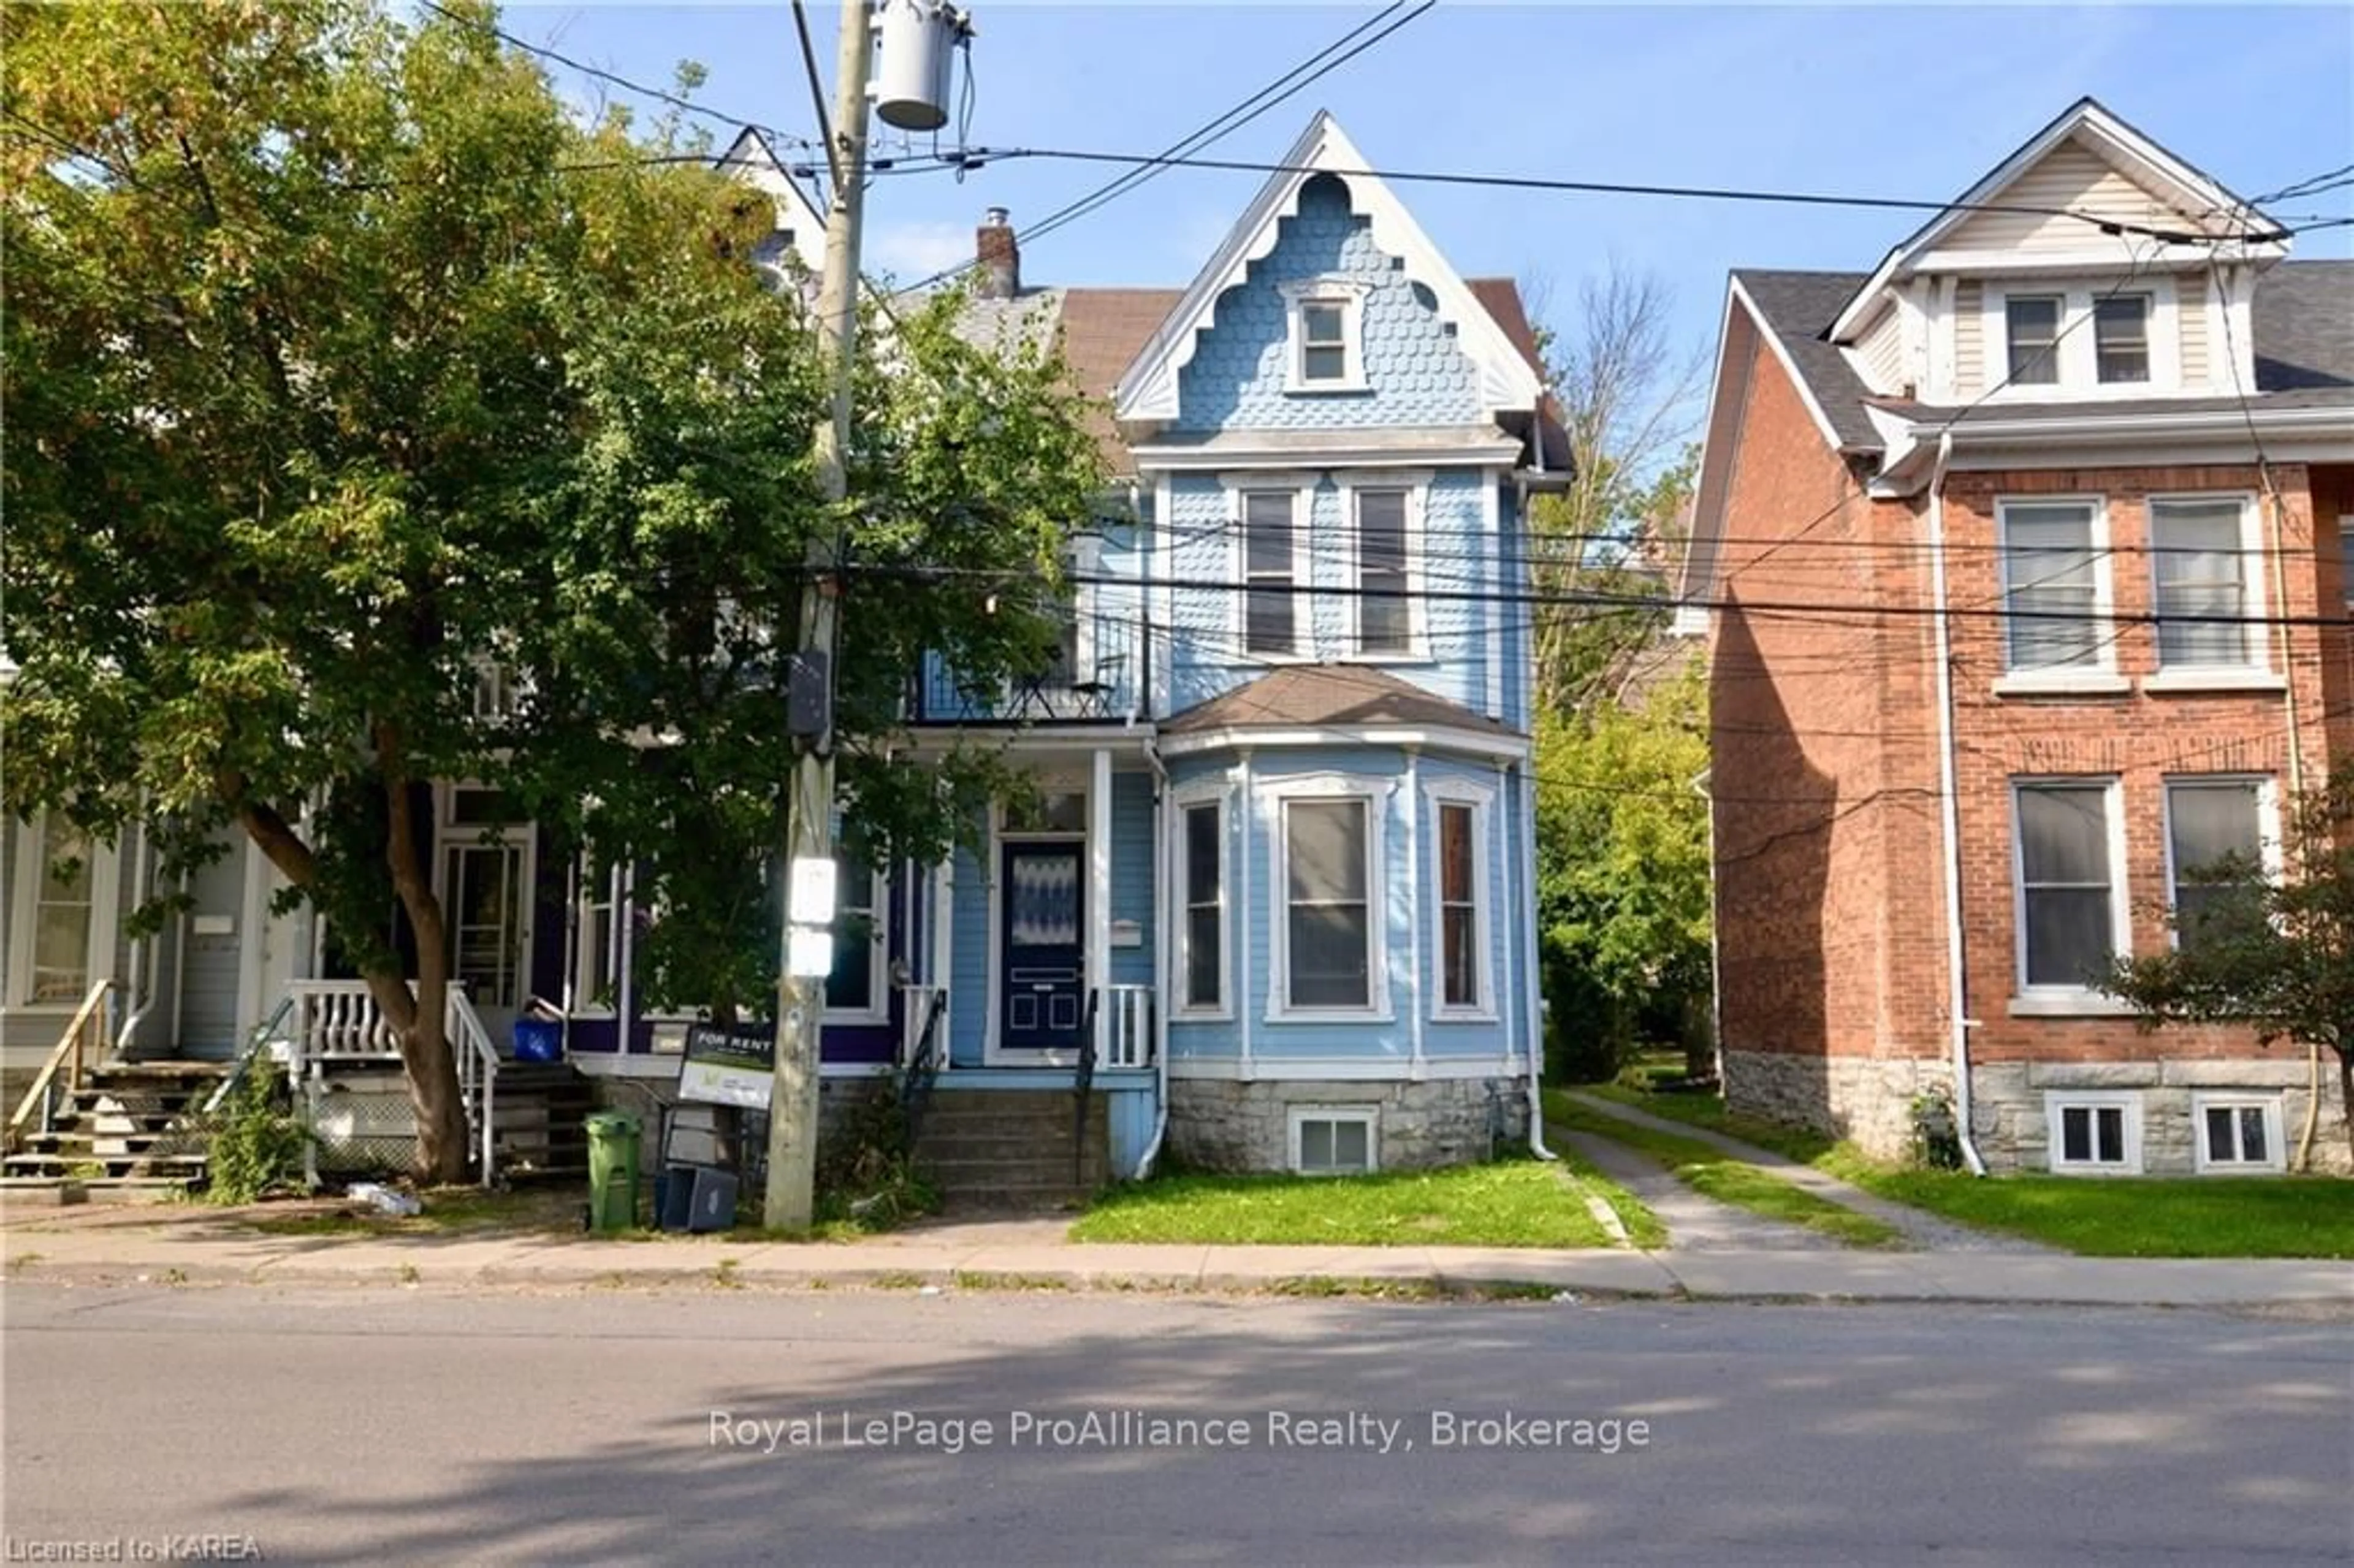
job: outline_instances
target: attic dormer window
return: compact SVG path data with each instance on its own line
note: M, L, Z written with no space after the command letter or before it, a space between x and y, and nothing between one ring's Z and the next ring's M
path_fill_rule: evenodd
M1286 390L1295 392L1357 391L1365 389L1361 334L1363 285L1347 279L1310 279L1282 285L1288 313L1288 345Z
M2094 321L2098 380L2104 384L2147 382L2150 376L2148 321L2149 297L2142 294L2117 294L2095 301Z
M2013 385L2052 385L2060 379L2056 350L2063 300L2055 295L2023 295L2008 298L2005 308L2008 340L2008 379Z

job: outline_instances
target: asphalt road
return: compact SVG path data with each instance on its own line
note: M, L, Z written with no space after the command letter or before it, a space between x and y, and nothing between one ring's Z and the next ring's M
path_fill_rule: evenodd
M2168 1311L1524 1303L1480 1305L1157 1298L1117 1295L705 1291L461 1295L428 1289L81 1288L19 1283L5 1296L5 1537L9 1563L82 1542L135 1561L206 1545L281 1563L1428 1563L1463 1562L1773 1563L2306 1563L2354 1559L2354 1340L2343 1326Z

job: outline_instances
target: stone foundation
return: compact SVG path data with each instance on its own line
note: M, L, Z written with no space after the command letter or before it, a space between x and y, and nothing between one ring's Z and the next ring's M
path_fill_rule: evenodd
M2264 1059L1978 1064L1971 1068L1973 1139L1991 1171L2043 1171L2051 1168L2045 1094L2067 1090L2135 1091L2140 1095L2142 1171L2153 1175L2197 1174L2197 1129L2192 1118L2192 1095L2206 1091L2278 1094L2283 1151L2293 1157L2308 1111L2308 1068L2301 1051ZM1891 1060L1728 1052L1723 1056L1727 1107L1736 1113L1853 1140L1874 1157L1903 1160L1912 1152L1911 1101L1923 1091L1950 1089L1951 1073L1944 1060ZM2350 1161L2333 1061L2324 1058L2322 1078L2323 1110L2313 1145L2314 1169L2346 1173Z
M2139 1095L2142 1172L2153 1175L2197 1174L2197 1129L2192 1114L2193 1095L2204 1091L2278 1095L2282 1155L2294 1158L2310 1105L2308 1067L2302 1052L2285 1052L2274 1057L2226 1060L1995 1064L1972 1066L1973 1134L1990 1169L2040 1171L2051 1168L2046 1094L2070 1090L2129 1091ZM2325 1056L2321 1073L2322 1111L2312 1147L2314 1170L2345 1174L2354 1164L2350 1160L2334 1059Z
M1526 1142L1529 1107L1524 1079L1499 1078L1355 1082L1175 1078L1169 1085L1168 1141L1172 1157L1184 1167L1213 1171L1283 1171L1289 1167L1289 1111L1302 1106L1371 1107L1376 1111L1375 1150L1382 1169L1427 1168L1481 1160Z
M1913 1143L1912 1103L1915 1096L1934 1090L1949 1093L1953 1079L1949 1065L1941 1060L1800 1056L1782 1054L1725 1051L1722 1059L1727 1108L1732 1112L1853 1141L1876 1158L1900 1160L1910 1156Z

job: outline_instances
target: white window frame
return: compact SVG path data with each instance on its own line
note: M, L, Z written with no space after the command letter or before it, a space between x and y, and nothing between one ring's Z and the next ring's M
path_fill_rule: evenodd
M1266 1018L1268 1022L1383 1022L1394 1021L1394 1006L1387 957L1386 805L1397 779L1386 777L1328 773L1263 780L1258 792L1273 808L1267 811L1267 916L1269 924L1270 972ZM1362 801L1365 813L1368 977L1368 1005L1361 1007L1292 1007L1289 1002L1288 810L1296 802L1329 803Z
M1172 791L1172 803L1177 827L1169 849L1169 918L1172 934L1172 1017L1198 1022L1230 1020L1235 1014L1233 978L1235 899L1230 792L1225 779L1190 783ZM1218 1002L1214 1005L1196 1005L1188 992L1191 960L1189 811L1199 809L1214 809L1219 848Z
M2252 785L2255 787L2260 863L2267 879L2277 883L2284 872L2283 847L2279 824L2276 780L2271 775L2221 772L2168 774L2161 779L2161 829L2169 945L2179 946L2179 932L2172 923L2179 907L2179 874L2173 834L2174 792L2179 786L2227 785Z
M2151 385L2157 372L2157 354L2155 337L2158 328L2156 294L2129 286L2123 289L2104 291L2089 302L2086 329L2094 338L2094 372L2095 383L2103 387L2126 387L2147 388ZM2145 376L2137 379L2110 381L2099 375L2099 321L2101 307L2129 300L2141 302L2140 323L2144 331Z
M2068 302L2064 291L2033 291L2021 289L2006 296L2001 322L2001 381L2024 387L2057 387L2064 372L2060 359L2060 344L2066 330ZM2016 381L2011 368L2012 348L2008 308L2014 302L2048 301L2054 303L2053 320L2054 340L2048 355L2049 380Z
M2281 1097L2276 1093L2240 1091L2194 1091L2190 1097L2195 1169L2200 1174L2257 1174L2284 1172L2285 1167L2282 1140L2283 1122ZM2268 1156L2263 1160L2215 1159L2208 1139L2207 1116L2211 1109L2227 1109L2234 1112L2253 1108L2262 1112ZM2238 1136L2235 1116L2233 1137L2236 1144Z
M837 876L836 924L863 907L869 920L870 969L870 998L867 1007L839 1009L827 1005L821 1013L821 1024L872 1025L887 1022L890 992L890 977L888 971L888 929L891 912L887 874L880 869L870 870L867 902L863 906L852 903L846 896L856 879ZM838 936L834 941L837 948L842 945Z
M1343 584L1351 590L1347 597L1345 662L1368 663L1426 662L1430 657L1426 597L1426 522L1428 495L1436 472L1425 470L1338 471L1331 476L1339 493L1341 520L1341 569ZM1405 501L1405 591L1408 622L1407 644L1404 649L1368 651L1363 647L1363 580L1358 504L1362 492L1404 492Z
M1380 1170L1380 1109L1374 1105L1339 1105L1299 1104L1287 1107L1288 1169L1295 1174L1341 1177L1377 1173ZM1304 1127L1312 1122L1362 1125L1365 1129L1366 1164L1361 1171L1331 1167L1310 1171L1303 1169L1302 1150Z
M2240 509L2239 546L2241 563L2240 613L2251 618L2245 629L2244 658L2227 663L2167 662L2158 619L2153 622L2152 643L2157 673L2142 682L2146 690L2196 689L2220 677L2242 677L2270 673L2270 639L2264 625L2266 563L2254 495L2244 492L2191 492L2151 494L2144 502L2145 540L2150 557L2150 602L2154 616L2158 614L2158 576L2164 558L2158 546L2158 510L2168 503L2236 503Z
M1467 779L1442 777L1424 783L1425 815L1430 849L1427 919L1432 959L1429 985L1431 1020L1445 1022L1491 1022L1497 1021L1494 952L1497 931L1490 867L1495 847L1491 838L1495 790ZM1443 808L1462 808L1470 810L1473 862L1472 904L1476 934L1475 997L1471 1004L1449 1004L1446 999L1446 967L1442 814Z
M1313 560L1310 544L1318 477L1312 473L1288 471L1221 475L1226 493L1230 537L1229 578L1236 587L1232 596L1230 630L1236 662L1267 664L1312 662L1317 654ZM1290 497L1290 588L1293 613L1291 647L1286 651L1259 651L1250 647L1248 611L1250 598L1248 497L1255 493L1288 493Z
M2037 402L2093 401L2175 395L2193 390L2183 386L2180 366L2181 305L2174 280L2159 273L2121 282L2117 278L2058 278L2050 276L1989 279L1982 288L1981 333L1989 402ZM2133 382L2100 382L2097 368L2095 302L2112 296L2147 296L2149 378ZM2062 303L2054 360L2058 377L2052 383L2010 384L2008 302L2012 297L2060 297Z
M1349 394L1371 390L1365 376L1363 324L1363 303L1371 289L1362 280L1329 275L1285 281L1278 286L1286 305L1288 327L1284 392L1291 395ZM1345 375L1338 378L1310 379L1305 373L1306 348L1305 307L1311 305L1331 306L1340 310Z
M2055 1175L2138 1175L2143 1173L2143 1095L2137 1090L2094 1090L2054 1089L2044 1092L2047 1139L2047 1169ZM2122 1160L2114 1162L2064 1160L2063 1112L2073 1108L2095 1112L2105 1108L2121 1108ZM2098 1152L2097 1117L2094 1128L2094 1153Z
M46 831L54 814L42 810L16 826L17 839L11 893L6 1005L11 1012L69 1014L79 1009L99 980L111 978L118 919L120 865L118 846L102 842L95 832L89 835L90 914L83 980L77 993L68 1000L36 1001L31 999L41 886L47 874Z
M2121 779L2112 776L2025 776L2010 779L2010 874L2014 935L2013 1012L2033 1012L2037 1001L2056 1005L2052 1010L2068 1012L2113 1012L2129 1011L2124 1003L2084 984L2029 984L2027 898L2020 798L2025 790L2054 788L2103 789L2113 953L2125 954L2132 950Z
M577 859L578 891L573 959L574 991L569 1011L575 1015L609 1017L616 1015L622 992L626 947L622 935L629 915L622 865L616 863L599 874L590 855L584 851ZM610 924L603 955L596 951L594 912L600 907L610 910ZM599 1000L599 989L589 982L601 966L608 982L609 999Z
M2130 685L2117 672L2111 536L2106 497L2095 493L1999 496L1995 503L1999 601L2006 614L1999 624L2002 673L1995 684L1995 694L2124 693ZM2094 657L2092 663L2023 667L2013 664L2012 623L2008 617L2013 590L2009 582L2009 514L2014 508L2059 505L2080 506L2089 509L2088 546L2094 574L2094 599L2089 616L2094 627Z

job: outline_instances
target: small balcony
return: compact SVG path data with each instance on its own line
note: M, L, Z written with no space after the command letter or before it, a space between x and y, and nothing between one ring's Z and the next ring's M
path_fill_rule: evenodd
M1149 717L1150 640L1147 628L1134 620L1104 615L1074 618L1059 642L1031 670L1002 683L966 680L937 655L928 657L909 695L909 722L918 725L1056 726L1126 725Z

